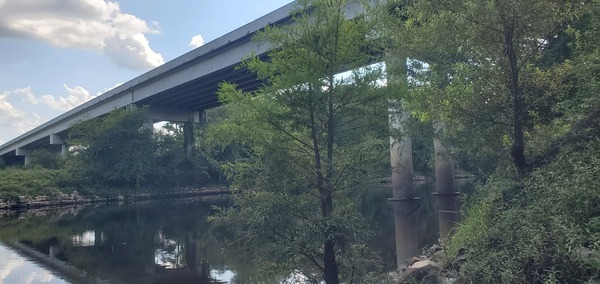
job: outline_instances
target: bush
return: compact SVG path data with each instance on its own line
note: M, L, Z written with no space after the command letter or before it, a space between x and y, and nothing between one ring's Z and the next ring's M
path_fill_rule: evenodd
M477 197L447 248L448 253L456 255L461 248L468 248L468 259L460 268L460 275L466 282L479 283L581 283L600 276L600 172L600 130L591 124L587 129L578 129L579 134L572 136L563 145L556 157L546 166L536 170L522 183L506 174L506 170L498 172L480 189Z
M32 168L38 166L47 169L59 169L63 164L59 155L51 152L45 149L39 149L33 151L30 157L30 161L26 168Z

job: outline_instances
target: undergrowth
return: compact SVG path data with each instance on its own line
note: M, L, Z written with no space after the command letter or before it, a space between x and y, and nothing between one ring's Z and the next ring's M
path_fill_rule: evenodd
M584 129L579 129L577 136L570 137L568 143L562 143L560 150L550 163L536 170L524 180L510 177L510 171L500 170L478 189L478 193L452 239L446 247L447 255L454 256L466 249L467 259L458 269L462 283L585 283L591 279L600 279L600 131L595 123Z

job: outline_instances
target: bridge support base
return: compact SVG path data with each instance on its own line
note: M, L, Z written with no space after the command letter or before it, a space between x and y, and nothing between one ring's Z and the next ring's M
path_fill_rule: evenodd
M439 137L438 133L442 130L442 124L438 122L434 123L434 127L436 134L434 138L435 169L436 187L436 194L438 205L438 214L440 238L443 242L451 235L453 226L459 221L460 216L459 199L459 193L455 191L455 183L454 162L450 156L450 154Z

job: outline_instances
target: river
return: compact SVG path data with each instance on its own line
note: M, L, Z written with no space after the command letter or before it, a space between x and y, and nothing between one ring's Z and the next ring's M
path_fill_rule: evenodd
M227 230L214 227L206 218L214 211L213 206L226 207L230 202L227 196L165 200L130 203L98 204L57 208L46 208L19 212L10 210L0 217L0 284L21 283L238 283L280 283L294 275L294 271L274 277L261 275L251 259L242 259L240 249L230 245L226 240ZM375 224L376 234L370 247L379 253L389 271L395 268L394 210L388 199L392 193L388 190L378 190L364 197L359 208ZM433 184L419 186L417 191L421 197L418 208L413 214L417 214L417 229L419 247L423 248L437 241L439 228L436 207L436 198L432 197Z

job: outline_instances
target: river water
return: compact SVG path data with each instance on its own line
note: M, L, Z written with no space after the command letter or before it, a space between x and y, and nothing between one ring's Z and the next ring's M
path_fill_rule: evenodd
M295 276L293 270L278 277L265 279L257 270L251 259L240 259L241 249L229 245L225 238L225 230L213 226L206 220L213 210L213 206L227 206L230 201L227 196L173 200L148 201L128 204L97 204L77 207L47 208L40 210L17 212L5 212L0 219L0 284L11 283L281 283ZM375 224L376 234L371 245L372 249L378 252L389 270L395 269L394 209L387 199L392 196L390 190L378 190L364 197L359 209ZM417 193L421 196L419 207L413 214L417 214L417 228L419 247L425 247L437 241L439 235L436 199L432 196L433 184L418 187Z

